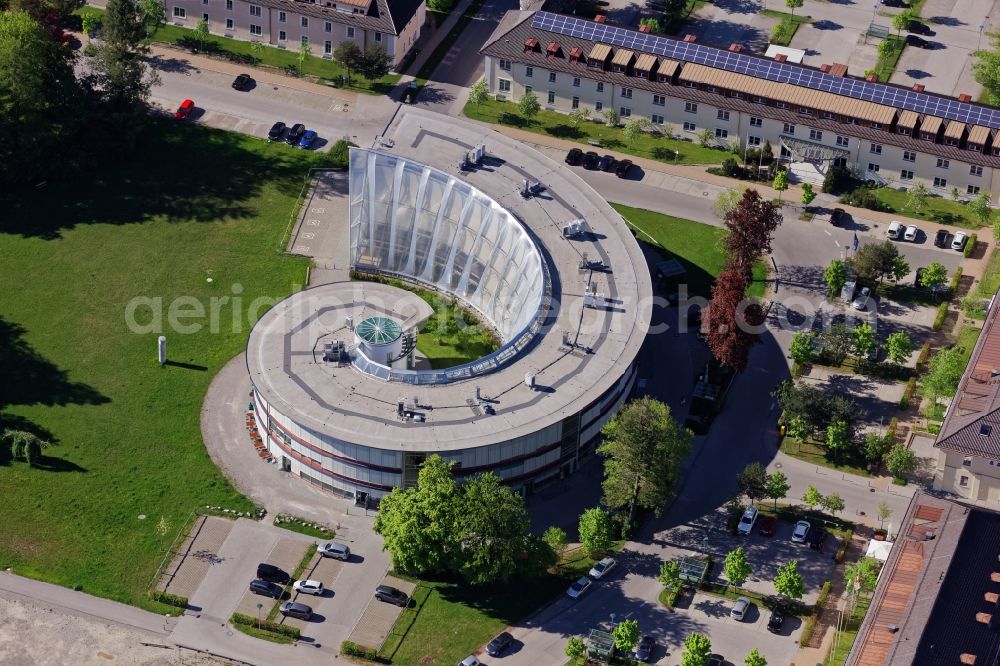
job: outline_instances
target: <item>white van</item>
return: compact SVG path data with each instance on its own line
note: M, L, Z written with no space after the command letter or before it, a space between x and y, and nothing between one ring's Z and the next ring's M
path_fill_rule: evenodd
M750 534L752 530L758 515L758 510L754 507L748 507L745 511L737 527L738 533L745 536Z
M903 227L899 221L892 221L889 225L886 232L887 237L892 240L898 240L903 230Z

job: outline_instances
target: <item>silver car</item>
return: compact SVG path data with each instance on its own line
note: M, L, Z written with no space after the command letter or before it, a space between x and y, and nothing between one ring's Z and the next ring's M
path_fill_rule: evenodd
M806 538L811 526L809 522L803 520L797 522L794 527L791 541L797 543L804 543Z
M871 291L869 287L864 287L855 298L852 304L854 309L859 310L865 310L868 303Z
M750 600L745 597L739 597L736 601L730 613L731 618L739 621L743 621L750 606Z
M349 560L351 552L347 545L335 542L329 542L321 545L317 549L321 556L328 557L345 561Z

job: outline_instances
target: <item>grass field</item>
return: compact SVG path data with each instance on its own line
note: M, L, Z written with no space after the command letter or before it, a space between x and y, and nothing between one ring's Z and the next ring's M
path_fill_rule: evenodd
M866 596L860 596L853 608L851 615L846 624L838 636L836 642L832 648L832 653L828 662L831 666L842 666L846 661L857 635L858 631L871 602L871 598Z
M638 239L648 241L651 236L656 244L678 258L687 270L686 280L691 293L707 295L714 279L721 271L725 263L725 256L718 244L724 229L688 220L611 202L612 207L639 231ZM753 280L748 290L749 295L759 298L766 292L767 267L762 261L754 265Z
M892 46L884 56L880 52L875 69L875 72L880 82L887 82L892 75L894 71L902 52L906 45L905 40L896 35L889 35L886 39Z
M425 356L434 369L443 369L471 362L497 350L499 346L490 332L480 327L477 319L454 302L432 291L415 288L416 293L434 309L434 313L424 323L417 337L416 349Z
M542 110L530 122L516 115L516 105L510 102L490 100L478 106L469 101L464 108L464 114L468 117L485 122L497 124L502 113L506 115L506 124L528 131L573 141L589 146L589 140L599 141L602 148L671 163L718 165L732 153L715 148L702 146L695 141L686 141L645 133L631 145L625 141L621 127L610 127L602 122L587 120L580 122L578 127L573 127L571 120L566 114ZM591 117L600 120L599 113ZM690 138L696 138L689 131ZM596 151L601 149L588 147Z
M940 222L946 224L975 229L985 225L969 212L964 203L940 196L931 196L927 198L927 205L918 213L906 208L909 193L886 187L877 189L877 197L880 202L890 208L890 212L898 212L914 218Z
M249 330L249 306L261 309L302 287L307 261L278 253L309 169L328 157L237 134L168 121L155 121L132 158L1 202L5 214L0 222L0 281L7 287L0 305L0 362L5 376L0 385L0 427L28 428L55 442L35 467L0 456L0 482L5 508L0 527L0 567L102 596L159 609L143 594L165 550L194 506L211 505L247 511L253 507L229 485L206 454L198 419L206 389L219 368L244 349ZM148 299L135 311L135 322L145 327L162 311L170 364L161 368L156 361L156 326L134 333L127 323L126 308L137 299ZM179 325L203 325L185 335L170 323L170 310L185 315ZM189 316L200 308L208 312L218 298L218 326L211 327L208 316Z

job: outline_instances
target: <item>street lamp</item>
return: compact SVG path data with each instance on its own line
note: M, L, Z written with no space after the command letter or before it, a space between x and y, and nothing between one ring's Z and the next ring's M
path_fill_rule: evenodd
M256 604L257 612L258 626L258 630L260 630L260 626L261 622L260 615L263 605L262 603L258 603Z
M610 616L611 622L611 628L613 632L615 625L616 614L611 612Z

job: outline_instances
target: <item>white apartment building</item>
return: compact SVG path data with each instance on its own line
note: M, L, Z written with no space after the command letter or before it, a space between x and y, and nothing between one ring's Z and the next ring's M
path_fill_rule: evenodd
M166 20L172 24L193 29L201 19L208 21L210 33L247 41L260 41L271 46L298 51L305 42L313 55L328 58L342 41L353 40L362 50L371 44L380 44L392 58L393 66L398 65L419 37L426 17L426 4L423 0L165 0Z
M754 147L769 141L795 174L817 176L836 163L855 168L862 177L894 187L910 187L921 181L934 193L947 196L954 188L968 198L982 191L990 193L993 201L1000 201L1000 136L1000 110L923 92L848 77L846 66L835 64L817 69L779 61L786 79L816 81L831 89L840 83L856 92L850 96L751 74L749 70L768 71L772 60L740 53L736 44L727 51L685 42L575 18L534 11L510 11L481 50L489 91L498 97L517 102L527 89L535 92L544 109L567 113L582 106L592 110L596 119L604 109L614 108L623 119L641 115L660 127L671 126L676 134L695 140L707 128L719 144ZM940 110L939 115L908 110L905 105ZM876 103L878 97L906 100L906 104ZM662 52L682 53L688 60L665 58Z

